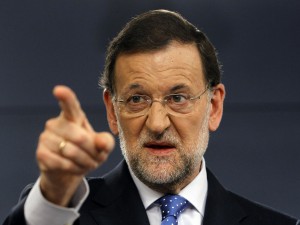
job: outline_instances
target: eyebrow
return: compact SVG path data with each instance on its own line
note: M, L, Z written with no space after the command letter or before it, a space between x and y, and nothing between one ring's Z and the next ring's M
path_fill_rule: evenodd
M170 92L173 92L181 89L185 89L189 90L190 88L185 84L180 84L176 85L170 89Z
M174 86L169 90L169 92L173 92L184 89L186 90L190 90L190 87L185 84L178 84ZM132 83L134 84L130 84L126 89L128 91L134 90L136 89L140 89L144 90L144 89L143 85L136 83Z
M142 85L141 85L137 83L132 83L134 84L130 84L128 88L128 90L139 89L137 88L142 88Z

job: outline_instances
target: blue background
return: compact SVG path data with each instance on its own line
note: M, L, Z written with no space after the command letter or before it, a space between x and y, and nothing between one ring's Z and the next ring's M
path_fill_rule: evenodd
M253 200L258 201L294 216L300 217L300 171L299 167L300 155L299 149L300 105L299 95L300 15L300 0L254 0L250 1L185 0L148 0L144 1L132 0L8 0L0 0L0 7L0 176L1 181L0 202L0 221L2 221L13 205L17 202L19 194L25 185L36 180L38 173L35 157L35 150L39 134L43 129L45 121L59 113L59 109L51 93L55 84L66 84L75 90L91 122L97 131L108 130L102 100L102 92L98 87L97 82L103 66L104 54L107 44L131 17L146 10L162 8L178 11L207 34L218 50L224 73L223 80L227 90L224 118L219 130L211 135L211 139L206 157L207 164L226 187ZM116 148L109 160L92 175L101 175L117 164L121 158L120 149Z

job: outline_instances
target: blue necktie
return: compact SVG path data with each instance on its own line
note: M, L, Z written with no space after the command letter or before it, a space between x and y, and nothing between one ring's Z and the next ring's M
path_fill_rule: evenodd
M189 204L189 202L184 198L178 195L166 195L156 201L160 204L160 205L162 216L162 220L161 225L178 225L178 221L177 219L179 216L186 208Z

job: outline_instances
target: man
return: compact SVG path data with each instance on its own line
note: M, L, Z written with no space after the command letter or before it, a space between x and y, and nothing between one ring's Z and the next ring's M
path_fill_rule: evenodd
M107 119L112 133L119 136L122 150L125 160L110 173L102 178L84 179L85 174L103 164L114 145L113 137L108 133L96 133L87 120L73 91L65 86L54 87L54 95L60 104L61 112L58 117L47 121L45 129L41 135L36 153L40 170L40 176L37 182L24 190L21 199L3 224L19 224L39 225L48 224L112 225L125 224L152 225L165 224L194 225L199 224L210 225L283 225L297 224L297 220L247 200L224 189L206 167L203 156L208 145L209 133L217 129L222 117L225 88L220 79L220 68L214 48L205 35L178 14L173 12L161 10L147 12L132 19L110 44L107 54L104 72L100 82L104 89L103 95L107 113ZM175 206L181 209L169 215L165 211L172 211Z

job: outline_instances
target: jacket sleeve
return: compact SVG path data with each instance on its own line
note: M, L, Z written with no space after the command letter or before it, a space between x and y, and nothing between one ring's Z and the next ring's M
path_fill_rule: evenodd
M30 191L33 186L33 184L29 184L31 185L26 186L21 193L18 204L13 207L10 213L3 223L3 225L27 225L24 214L24 205L27 197Z

